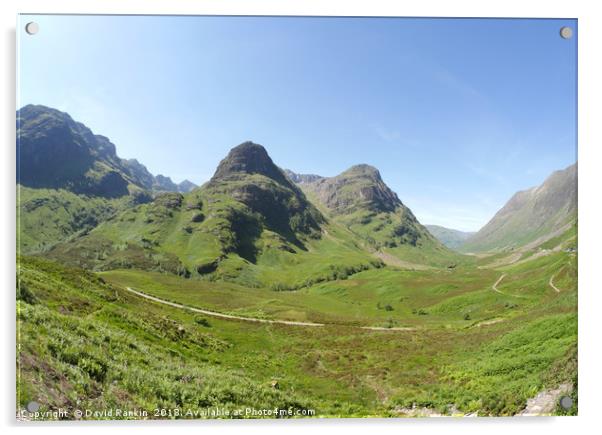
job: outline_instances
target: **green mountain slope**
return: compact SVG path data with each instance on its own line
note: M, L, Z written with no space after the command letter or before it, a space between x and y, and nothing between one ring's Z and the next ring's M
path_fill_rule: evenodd
M516 193L496 215L480 230L460 247L463 252L477 252L513 249L531 243L540 244L551 238L556 237L567 231L576 223L577 203L577 164L573 164L565 169L552 173L540 186Z
M46 251L55 244L90 230L119 211L151 200L153 194L163 191L189 191L197 187L187 180L177 185L169 178L159 175L155 177L135 159L125 160L117 156L115 146L104 136L96 135L83 124L75 121L66 113L45 106L29 105L17 111L17 212L20 228L18 242L18 251L25 254Z
M234 281L250 286L270 286L276 289L294 289L316 282L342 277L368 268L380 267L382 263L362 247L357 237L347 229L335 223L329 223L322 215L272 161L263 147L249 142L234 148L219 165L213 178L205 185L187 194L172 193L159 195L153 202L136 206L103 223L86 235L53 248L47 255L75 265L100 270L127 268L165 271L191 277Z
M259 409L317 407L315 403L290 391L280 391L270 385L270 376L220 365L235 353L245 354L244 341L230 338L237 335L237 326L159 306L132 296L91 273L71 268L41 259L21 257L19 261L19 281L17 291L17 328L19 332L19 346L17 350L17 405L20 409L33 400L41 403L42 411L62 408L72 412L76 409L103 410L117 408L129 411L144 409L149 418L203 418L203 415L184 415L186 409L255 407ZM183 414L166 416L153 414L154 408L181 409ZM113 419L125 419L129 417L112 414Z
M24 253L43 252L58 242L66 240L76 234L88 231L120 210L126 208L135 201L135 197L125 197L113 199L80 195L61 189L34 189L20 186L19 191L17 213L18 225L17 238L19 252Z
M449 248L454 249L458 249L465 241L476 233L474 232L466 232L458 230L452 229L437 225L425 225L429 232L442 243Z
M404 205L393 191L384 183L378 170L371 166L362 164L354 166L335 177L318 179L312 182L305 182L298 184L313 202L320 205L325 214L333 221L345 227L362 240L368 249L373 251L394 263L396 259L414 263L441 266L462 257L450 251L431 235L426 228L419 223L409 208Z

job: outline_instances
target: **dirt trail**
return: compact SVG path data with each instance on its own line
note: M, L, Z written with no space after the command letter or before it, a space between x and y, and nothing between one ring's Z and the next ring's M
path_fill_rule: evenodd
M505 293L504 293L497 288L497 287L499 284L503 279L506 275L507 274L502 274L497 281L493 284L492 289L493 290L501 294L505 295Z
M531 399L528 399L527 404L525 409L516 416L534 416L549 415L553 413L561 397L569 394L572 390L572 384L565 383L552 390L544 390Z
M265 319L232 315L222 313L193 307L169 301L156 297L147 294L133 289L129 287L125 287L127 291L148 300L173 307L211 316L224 319L245 321L249 322L273 324L279 324L293 326L316 327L322 327L328 325L323 323L304 322L296 321ZM378 331L413 331L418 328L406 327L393 327L389 328L385 327L367 326L360 326L359 329Z
M553 281L554 275L553 275L550 277L549 284L557 293L560 293L561 290L557 287L554 285Z
M493 319L480 322L472 326L473 328L478 327L491 325L499 323L504 321L506 319L500 318L496 319Z
M419 328L409 327L385 327L365 326L361 326L360 329L363 329L377 331L414 331L418 329Z
M192 307L172 302L149 295L135 290L126 286L126 290L136 295L155 302L177 308L183 309L202 314L215 317L233 320L237 320L260 323L279 324L297 326L320 327L325 325L321 323L303 322L296 321L276 320L247 317L226 314Z
M507 276L504 272L497 281L493 284L492 289L494 291L505 296L508 296L516 298L526 298L526 296L520 295L510 294L503 292L496 287L500 284L500 282Z

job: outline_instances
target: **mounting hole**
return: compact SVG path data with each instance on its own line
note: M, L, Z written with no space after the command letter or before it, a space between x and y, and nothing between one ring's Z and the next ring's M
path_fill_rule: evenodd
M38 33L39 29L39 25L35 22L30 22L25 25L25 31L30 35L34 35Z
M37 412L40 408L40 404L39 403L35 401L30 401L26 406L27 411L31 413Z
M560 400L560 406L566 410L567 410L571 408L573 404L573 401L571 397L567 396L563 396Z
M573 34L573 31L571 27L565 26L560 29L560 36L564 39L568 39L572 38Z

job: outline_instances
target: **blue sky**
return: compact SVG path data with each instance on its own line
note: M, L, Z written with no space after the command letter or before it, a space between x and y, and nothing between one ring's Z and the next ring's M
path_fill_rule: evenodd
M44 104L64 111L114 142L121 157L138 159L154 173L171 176L176 182L187 178L198 184L207 181L230 148L248 139L264 145L278 166L300 172L332 176L359 162L378 167L385 181L414 212L422 223L478 231L515 192L541 183L551 172L576 162L576 20L508 20L210 17L20 16L18 105ZM39 33L30 37L22 29L29 20L39 22ZM569 40L560 39L559 29L566 24L574 28L575 36Z

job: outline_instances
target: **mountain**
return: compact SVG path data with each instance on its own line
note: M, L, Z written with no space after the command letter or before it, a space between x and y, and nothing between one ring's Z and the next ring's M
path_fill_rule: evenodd
M136 159L123 159L122 162L127 173L142 187L147 190L152 190L156 182L154 176L149 172L147 168Z
M288 169L284 169L284 173L295 183L299 184L304 183L310 183L321 179L325 177L319 175L311 174L299 174L292 171Z
M312 182L304 182L299 184L310 200L317 203L329 218L345 227L362 240L368 249L375 251L378 256L385 258L398 265L400 260L414 263L435 264L439 265L447 263L454 255L429 233L427 229L420 224L412 212L385 183L377 169L367 164L358 164L334 177L324 177Z
M95 270L130 268L168 272L189 277L237 282L251 287L268 286L278 290L293 289L319 282L343 277L359 271L383 266L382 261L363 248L360 239L336 223L330 223L273 161L263 146L246 141L232 150L220 163L210 181L188 193L164 193L156 196L152 202L132 207L103 222L88 233L55 246L47 252L48 257L73 265Z
M41 105L28 105L17 111L17 180L19 184L18 209L20 232L18 247L20 253L44 252L58 242L66 240L78 234L89 231L100 223L122 210L152 200L152 195L164 190L187 191L197 186L187 181L175 186L168 177L154 176L136 159L122 159L117 156L115 145L106 137L95 134L83 124L75 121L66 113Z
M187 276L234 281L250 286L272 286L278 289L299 288L312 282L339 278L368 268L381 267L384 261L406 268L410 263L441 264L449 261L450 252L434 239L382 180L377 170L366 165L358 165L336 177L329 178L285 172L274 163L263 146L248 141L234 147L220 163L210 181L197 188L189 180L177 185L169 177L151 174L138 160L118 158L115 146L106 137L97 135L65 113L42 106L26 106L18 112L18 175L21 188L18 206L22 236L18 242L21 253L41 253L69 264L96 270L131 268L163 271Z
M556 237L567 231L576 224L577 212L577 164L573 164L565 169L554 172L539 186L523 191L517 192L495 215L485 226L463 244L461 248L462 252L477 252L513 249L531 243L541 243L551 238Z
M264 225L271 230L275 231L291 240L296 239L296 234L303 233L319 237L320 229L319 224L324 220L321 214L313 205L309 203L301 190L287 178L283 171L274 164L263 146L250 142L245 142L234 148L229 153L219 164L214 175L207 185L206 190L215 195L227 195L246 205L251 211L260 215Z
M394 247L397 243L415 245L425 238L429 238L428 232L423 229L409 209L405 207L394 192L384 183L378 170L370 165L361 164L352 167L337 176L328 178L321 178L313 182L304 184L303 189L314 199L326 209L331 216L340 220L352 229L360 230L368 237L380 238L381 240L368 239L374 244L387 246Z
M323 204L335 215L348 214L363 210L375 212L391 212L403 206L396 194L384 183L378 170L370 165L360 164L352 167L335 177L329 178L322 178L312 183L308 189L312 191L319 201Z
M178 184L177 185L178 191L182 193L186 193L191 191L197 187L199 187L197 185L190 181L186 179Z
M174 184L170 178L161 175L153 176L146 167L135 159L122 159L116 155L116 146L106 137L95 134L83 124L75 121L66 113L40 105L28 105L17 111L17 179L21 185L34 188L65 189L77 194L116 198L144 190L153 191L188 191L197 186L186 180L182 186Z
M129 170L128 163L117 156L115 146L106 137L93 134L91 130L84 125L73 120L68 114L43 106L27 105L17 112L17 177L20 184L34 188L62 188L76 193L113 198L127 195L133 191L143 189L144 182Z
M184 180L184 181L178 184L174 183L171 178L160 174L155 177L152 187L153 190L159 192L177 192L186 193L192 190L198 186L188 180Z
M465 241L476 233L474 232L466 232L458 230L448 228L436 225L425 225L429 232L442 243L446 246L454 250L459 248Z

